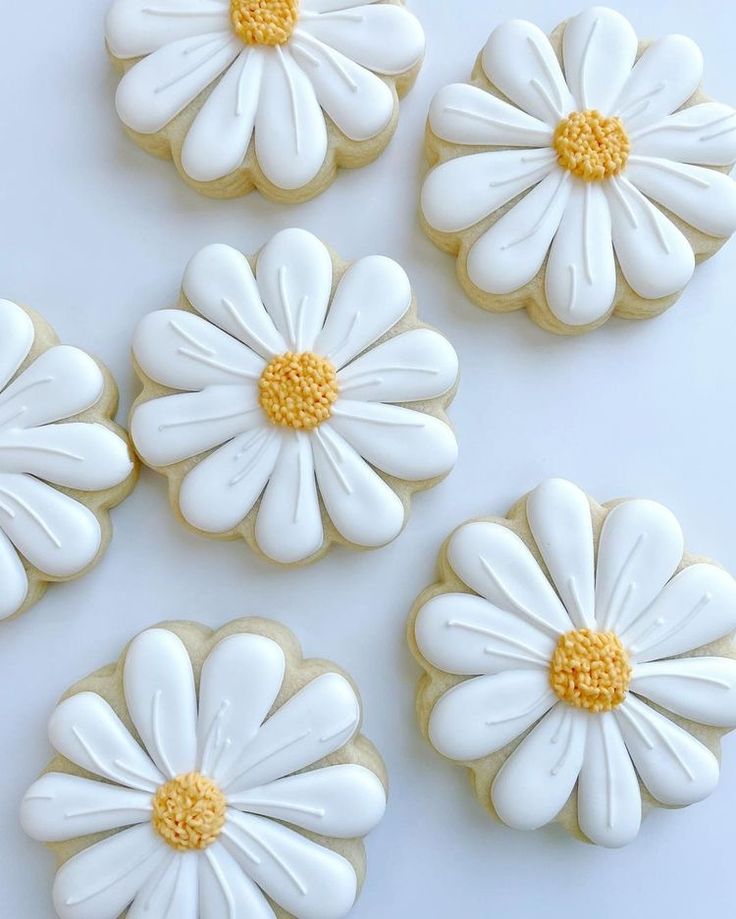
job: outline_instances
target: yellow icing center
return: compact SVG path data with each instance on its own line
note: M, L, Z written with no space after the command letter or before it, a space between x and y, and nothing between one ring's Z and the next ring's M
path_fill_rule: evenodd
M338 394L337 374L334 366L326 359L310 352L296 353L287 352L272 359L262 373L259 385L259 403L272 424L300 430L313 430L329 418Z
M243 42L249 45L263 45L274 46L286 43L291 36L298 20L299 0L231 0L231 17L234 31Z
M560 166L584 181L598 181L616 176L625 169L630 151L630 140L621 120L616 117L605 117L595 109L579 112L574 112L559 122L554 135L553 144Z
M557 696L570 705L592 712L610 711L620 705L628 691L632 671L628 655L617 635L612 632L598 632L586 629L567 632L560 637L550 664L550 684Z
M196 771L175 778L160 787L154 795L152 821L154 829L170 847L181 852L206 849L217 839L225 823L226 809L226 799L216 783Z

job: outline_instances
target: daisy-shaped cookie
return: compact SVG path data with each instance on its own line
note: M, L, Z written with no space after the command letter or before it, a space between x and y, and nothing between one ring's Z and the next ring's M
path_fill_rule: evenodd
M404 525L411 493L434 484L451 470L457 457L457 441L442 412L452 397L458 372L456 353L442 336L417 322L409 280L399 264L382 256L366 257L347 267L334 259L324 244L306 231L291 229L276 234L251 264L241 253L225 245L210 245L193 257L184 276L182 309L157 311L144 318L136 332L132 351L145 390L134 406L131 421L132 440L144 462L169 476L173 505L186 523L209 536L244 537L267 558L290 565L321 555L333 540L367 548L382 546L396 538Z
M257 188L272 198L289 202L304 200L323 191L334 179L338 166L357 167L374 160L387 145L397 126L400 96L411 89L424 53L424 33L417 19L406 10L402 0L115 0L108 14L106 30L108 48L117 67L123 74L116 96L117 113L135 141L150 152L173 159L182 177L201 192L215 196L237 196Z
M100 557L112 535L107 510L124 499L134 485L135 469L124 433L111 420L117 405L117 389L111 377L93 358L76 348L60 345L53 331L38 315L7 300L0 300L0 620L27 609L41 597L49 582L72 579L84 573Z
M441 581L419 599L410 622L410 643L425 672L418 698L419 719L434 748L472 769L477 796L503 823L518 829L535 829L557 818L573 833L602 846L617 847L631 842L639 831L643 805L678 807L700 801L713 791L719 779L719 737L736 726L736 581L720 567L685 554L682 531L671 511L650 500L629 500L600 507L573 484L559 479L546 481L513 509L508 519L477 520L461 526L448 540L440 559Z
M526 307L537 324L558 333L581 333L601 325L613 313L626 318L649 318L672 305L693 274L696 261L712 256L736 229L736 182L726 173L736 159L736 111L706 98L700 90L704 62L699 47L688 38L672 34L652 43L639 43L630 23L616 11L596 6L562 24L549 39L533 23L517 20L500 25L490 36L473 74L473 84L453 84L440 89L431 106L427 137L429 157L436 164L425 181L421 204L426 231L437 244L458 256L458 275L469 296L486 309L502 312Z
M366 869L362 837L380 821L386 805L385 772L380 756L359 731L361 705L352 684L328 663L302 660L297 642L284 628L263 620L241 620L216 633L189 622L149 629L134 640L115 670L106 669L76 686L52 714L49 727L50 740L59 755L24 797L20 816L26 833L53 846L61 864L52 893L59 919L139 919L170 916L179 919L269 919L291 916L301 919L339 919L351 910Z

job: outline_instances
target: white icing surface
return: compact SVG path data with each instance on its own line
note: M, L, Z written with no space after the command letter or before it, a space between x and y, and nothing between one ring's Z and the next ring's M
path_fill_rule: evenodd
M635 63L638 41L631 25L619 12L595 6L570 19L563 33L564 76L548 38L533 24L516 19L495 28L481 57L487 78L511 101L505 101L473 85L452 84L439 90L430 108L429 126L438 138L467 147L432 169L424 182L421 207L428 226L442 233L457 234L471 229L520 194L523 198L475 240L467 256L467 276L482 292L506 296L526 286L544 267L546 299L552 314L566 326L582 326L605 320L612 309L616 292L616 260L628 284L641 297L652 300L676 294L690 281L695 265L693 250L684 236L648 197L679 216L687 224L713 237L729 237L736 229L736 182L728 175L701 167L731 165L736 159L736 111L719 103L698 104L680 111L699 86L703 70L702 54L692 40L673 34L653 43ZM557 159L551 141L558 122L572 112L591 109L620 117L631 142L631 157L621 176L589 184L567 173L569 187L556 188L560 169L544 167ZM493 152L477 152L483 146L494 146Z
M48 577L65 578L80 574L97 558L102 542L100 525L94 514L81 502L52 487L56 485L88 493L117 486L129 476L133 468L126 443L115 432L100 423L68 420L94 406L103 394L104 382L101 370L92 358L75 348L58 344L41 353L22 372L18 372L31 350L35 337L33 324L27 313L11 301L0 300L0 619L18 612L28 593L28 581L21 556Z
M457 442L448 424L427 413L391 403L414 403L441 397L455 386L459 365L453 348L439 333L423 328L406 330L375 344L404 317L412 301L411 285L402 267L384 256L368 256L349 266L332 295L333 269L328 249L305 230L287 229L272 238L258 256L255 277L245 257L227 245L208 246L193 257L185 273L184 292L199 314L166 309L147 315L135 331L133 350L137 363L150 378L179 392L139 404L130 419L133 440L144 461L158 468L192 458L197 461L185 477L177 500L187 522L208 533L225 533L237 528L262 495L254 532L258 547L269 557L284 564L303 560L320 551L324 538L318 493L336 529L347 542L364 547L382 546L397 536L405 524L405 505L371 466L405 481L421 482L447 475L457 460ZM286 351L313 350L337 368L338 398L329 421L308 432L274 426L259 406L258 383L267 360Z
M245 46L232 28L229 5L215 0L163 0L154 7L143 0L114 0L106 21L107 42L114 56L123 59L140 58L121 79L115 100L120 120L133 130L148 135L161 131L200 94L212 88L186 135L181 153L182 168L194 181L211 182L239 171L253 140L259 166L266 177L280 189L296 190L310 183L322 169L327 153L327 115L351 141L371 141L388 126L399 103L393 90L380 75L400 76L418 65L424 53L424 33L418 20L406 8L389 4L352 0L347 4L302 2L296 29L283 46Z
M132 903L129 915L142 917L175 909L177 916L214 919L224 899L235 918L273 916L261 889L285 910L302 919L340 919L351 909L357 893L357 876L346 858L290 828L298 827L326 837L353 838L367 834L382 818L387 800L383 784L371 770L354 764L332 765L301 772L344 746L357 730L362 713L355 692L345 678L331 671L315 678L269 716L284 677L285 656L277 643L259 635L237 634L218 643L203 663L198 710L192 668L184 643L167 629L152 629L139 635L128 649L124 669L125 695L129 713L146 747L143 751L105 700L90 691L74 695L59 705L50 722L50 738L55 748L73 762L114 784L63 774L46 774L28 790L21 809L22 824L28 834L43 841L64 841L103 831L122 830L84 849L59 870L54 886L54 902L61 919L113 919ZM165 779L197 769L214 778L227 798L226 822L220 838L206 850L182 853L170 848L151 826L152 796Z
M451 568L474 593L442 593L427 601L416 616L415 635L418 647L428 663L442 671L469 677L448 690L435 704L429 719L429 738L438 751L450 758L468 762L492 754L535 726L503 764L492 786L492 802L500 818L511 827L534 829L554 819L577 786L580 827L594 843L613 847L625 845L637 835L641 817L641 795L631 759L648 791L664 805L686 805L708 796L719 778L716 758L699 740L645 703L642 698L695 722L725 728L736 727L736 663L730 659L699 655L669 660L731 634L736 627L736 580L711 563L694 564L677 573L684 551L682 531L673 513L653 501L629 500L616 505L607 514L595 553L590 503L584 493L570 482L553 478L541 484L527 499L526 512L531 532L552 584L524 542L506 526L491 522L469 522L458 529L449 540L447 556ZM616 632L633 666L630 690L611 713L591 713L558 701L549 680L550 663L559 635L577 628Z

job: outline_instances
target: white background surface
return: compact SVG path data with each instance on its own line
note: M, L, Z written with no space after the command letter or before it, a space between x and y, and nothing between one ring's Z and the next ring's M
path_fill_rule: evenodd
M134 633L165 618L193 618L214 626L248 613L278 618L296 631L306 654L332 658L353 674L363 692L366 731L385 756L392 782L388 817L368 840L369 871L354 918L597 916L733 916L733 856L736 837L736 739L725 740L722 784L708 801L679 812L656 811L628 850L610 852L579 844L554 827L527 836L495 825L475 800L464 771L435 755L418 733L413 711L416 668L404 641L405 616L416 594L432 580L436 554L446 533L469 516L502 512L546 475L570 476L596 497L647 496L664 501L680 516L691 550L716 557L736 572L736 489L734 485L736 362L736 246L733 242L699 270L685 295L664 317L642 324L616 320L583 339L559 339L540 330L521 313L493 317L470 304L455 281L453 260L432 247L417 228L416 203L423 166L422 137L429 100L441 84L466 78L490 28L513 15L534 19L547 31L579 8L575 0L412 0L429 36L426 63L415 89L403 102L399 132L385 155L372 167L342 175L321 199L288 209L251 196L226 202L207 200L184 186L170 163L151 158L126 139L113 113L114 78L105 56L101 31L107 0L2 1L0 12L0 295L36 307L55 327L63 340L102 357L119 381L123 421L137 389L128 358L132 332L140 316L174 303L185 262L202 245L219 240L253 253L279 228L300 224L353 259L376 251L399 259L412 277L424 319L447 333L461 355L462 385L451 411L461 446L460 463L445 484L416 498L409 527L391 547L368 554L339 549L307 570L283 571L256 559L241 542L216 543L185 532L170 513L164 480L146 471L135 493L113 513L115 536L104 561L84 580L51 589L44 600L18 620L0 625L0 759L0 916L16 919L51 919L52 856L22 835L16 815L22 794L50 756L44 725L59 695L76 680L114 659ZM736 105L736 12L728 0L613 2L646 38L677 31L693 36L705 51L707 92Z

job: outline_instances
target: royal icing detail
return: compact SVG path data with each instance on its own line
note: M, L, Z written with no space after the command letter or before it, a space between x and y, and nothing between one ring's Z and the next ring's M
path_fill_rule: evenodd
M375 138L389 126L397 104L392 81L382 77L397 77L415 68L424 53L424 35L418 20L399 4L363 0L262 0L258 4L241 0L115 0L107 16L106 37L112 54L119 60L141 59L122 76L115 101L120 118L132 131L152 135L162 130L207 89L211 89L187 129L180 155L182 171L194 181L211 182L232 174L242 166L253 139L257 163L268 181L282 190L299 190L316 178L328 158L328 118L350 141L363 142Z
M518 829L535 829L556 818L576 788L580 828L594 843L615 848L632 841L638 833L642 810L639 778L651 795L663 805L682 806L701 800L713 791L720 775L717 757L690 733L649 705L648 701L690 721L725 729L736 728L736 661L711 655L674 658L722 638L736 629L736 580L713 564L697 563L680 570L684 549L682 530L672 513L653 501L629 500L609 510L599 537L596 562L590 503L584 493L572 483L554 478L543 483L527 498L526 513L532 536L547 569L545 574L525 542L511 528L495 522L471 522L459 528L450 540L446 558L470 593L441 592L423 605L416 618L415 637L422 656L438 670L467 677L439 698L429 718L429 738L438 751L452 759L470 761L489 756L531 730L501 766L491 787L492 804L503 822Z
M104 382L101 370L92 358L76 348L58 345L44 351L19 373L35 342L34 325L28 314L15 303L0 299L0 619L18 613L28 596L29 577L22 559L49 579L68 578L79 574L93 562L100 550L102 539L100 524L94 513L85 506L82 494L74 498L54 486L92 493L120 485L134 469L126 444L115 432L97 422L71 420L95 405L103 394Z
M701 85L703 57L695 42L675 34L656 41L637 59L638 39L627 19L613 10L596 6L569 20L563 32L562 67L546 35L532 23L516 20L501 25L491 34L482 56L483 72L509 102L476 85L447 85L435 96L428 119L432 131L439 139L468 147L494 148L481 153L466 149L429 172L422 194L422 211L431 229L454 235L469 230L520 195L524 196L474 241L467 256L467 272L472 283L485 293L505 296L527 285L544 268L546 301L555 318L569 327L601 321L615 305L618 266L632 290L647 300L675 295L688 283L695 267L695 255L688 240L657 204L709 236L728 237L736 230L736 181L714 168L736 162L736 110L708 101L682 109Z
M182 515L194 527L213 534L236 530L260 498L254 538L262 553L282 563L298 562L319 552L325 540L319 497L339 534L348 542L365 547L382 546L397 536L406 521L403 501L376 470L407 482L423 482L447 474L456 462L457 444L450 426L430 413L432 401L451 391L458 371L456 352L439 333L420 327L401 331L377 344L407 313L413 300L409 280L397 262L375 255L350 265L332 295L333 267L329 251L314 235L292 228L279 233L260 251L255 276L245 256L226 245L210 245L194 256L185 273L184 292L196 313L167 309L145 317L135 333L133 349L137 364L148 379L179 392L144 402L134 409L130 431L139 454L152 467L168 467L187 459L196 461L183 478L178 499ZM422 403L418 409L391 403Z
M101 832L119 831L80 851L60 868L53 886L54 905L61 919L87 919L92 916L145 915L274 917L266 895L289 914L304 919L338 919L350 912L359 882L352 864L336 851L307 837L300 830L335 839L362 837L380 821L387 801L382 782L369 768L351 763L318 766L320 761L344 747L357 732L361 716L359 701L348 680L334 672L322 673L273 711L287 665L279 643L256 634L235 634L219 642L204 661L198 697L190 657L182 641L169 630L151 629L138 636L127 651L124 669L125 701L142 748L103 697L91 692L77 693L60 704L50 720L49 733L54 748L71 762L105 781L51 772L32 785L22 803L21 820L28 835L45 842L65 841Z

